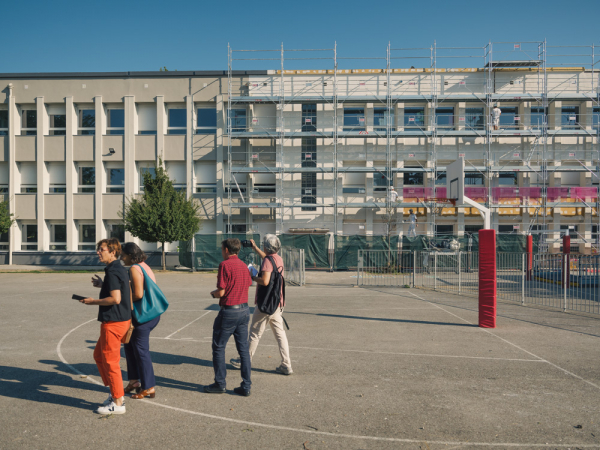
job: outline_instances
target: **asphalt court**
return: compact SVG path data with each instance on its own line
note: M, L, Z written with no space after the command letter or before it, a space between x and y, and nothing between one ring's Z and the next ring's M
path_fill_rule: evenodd
M291 328L288 332L294 374L288 377L274 373L280 357L270 329L265 332L253 361L252 397L241 398L230 391L240 383L239 372L228 366L228 394L204 395L202 387L213 382L211 347L212 323L218 311L207 293L214 288L217 274L159 273L156 278L172 304L152 334L151 348L157 379L157 397L152 400L127 400L125 416L101 417L92 412L107 394L101 385L91 352L99 333L95 307L87 307L70 299L71 294L94 294L89 274L0 274L2 314L0 318L0 405L4 411L0 433L1 448L80 448L95 445L128 445L149 448L329 448L350 449L385 448L600 448L600 319L498 302L498 328L489 331L477 327L477 299L418 289L353 287L355 274L307 272L307 287L287 287L288 303L285 314ZM227 350L227 360L237 354L232 340Z

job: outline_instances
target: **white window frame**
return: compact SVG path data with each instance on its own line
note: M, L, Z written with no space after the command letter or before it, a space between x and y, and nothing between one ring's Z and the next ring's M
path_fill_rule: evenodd
M95 228L95 223L83 221L78 221L78 251L96 251L96 238L97 234ZM84 231L83 228L85 226L93 226L95 233L94 242L85 242L82 240ZM84 249L83 247L89 247Z
M167 135L186 135L187 131L187 126L181 127L173 127L169 125L170 121L170 111L173 110L184 110L186 113L186 126L187 124L187 119L188 121L187 114L187 108L183 107L184 108L178 107L169 107L167 110ZM182 130L185 132L181 133L171 133L171 131L181 131Z
M21 184L20 189L20 193L32 194L36 194L38 193L38 189L37 184Z
M195 113L196 113L195 128L195 134L199 134L216 135L217 133L217 127L218 129L216 122L214 127L204 126L199 126L198 124L199 110L214 110L215 114L215 122L217 115L217 111L216 107L204 106L196 106Z
M49 240L50 238L49 247L49 251L67 251L67 242L60 242L53 240L53 235L56 233L53 233L53 227L58 226L65 226L65 240L66 238L66 223L58 222L49 222ZM60 248L52 248L54 247L62 247Z
M248 233L248 224L246 223L234 223L230 224L225 224L226 226L226 234L243 234ZM245 227L245 231L239 231L233 232L231 231L234 226L243 226Z
M26 222L21 224L21 251L38 251L39 239L39 228L37 231L37 241L34 243L28 243L26 240L27 236L26 227L33 226L37 227L37 223L28 223ZM35 246L35 248L25 248L23 247Z
M27 109L22 109L21 114L21 136L32 135L36 135L37 133L37 110L34 108L29 108ZM26 127L27 121L26 116L29 111L33 111L36 112L36 127L34 128L28 128Z
M49 126L48 131L49 129L49 135L56 135L60 136L62 135L66 135L66 126L64 127L52 127L52 117L57 115L61 115L65 116L65 126L66 124L66 113L62 114L49 114L48 117L49 122ZM59 134L52 133L56 131L62 131L65 133Z
M8 127L4 128L0 128L0 136L7 135L8 135ZM4 109L0 109L0 112L2 112L6 111L7 116L7 120L8 122L9 118L8 110Z
M94 176L95 174L95 166L82 165L77 167L77 179L78 187L77 192L79 193L83 193L94 194L95 192L95 184L93 185L86 185L80 184L81 178L81 169L86 168L93 168L94 170ZM88 189L85 192L84 189Z
M9 185L7 184L0 184L0 194L8 194L9 192Z
M124 226L124 222L112 221L105 221L105 225L107 236L109 239L111 237L111 233L113 225L114 226L123 226L123 239L119 239L120 242L124 242L125 231Z
M90 133L86 133L86 135L95 135L96 129L96 120L95 109L93 108L83 108L83 107L78 109L77 118L77 134L80 135L85 135L81 132L85 131L92 132ZM94 127L82 127L81 125L83 117L82 115L83 111L94 111Z
M143 193L144 191L143 176L145 171L149 171L150 169L154 169L155 171L155 167L153 166L151 167L140 167L138 168L139 172L139 192Z
M112 135L111 131L122 131L122 133L114 133L114 135L124 135L124 126L122 127L112 127L108 126L110 123L110 117L111 111L123 111L123 115L124 113L124 108L107 108L106 113L106 124L107 122L106 133L108 135Z
M123 174L125 177L125 172L124 167L113 167L109 166L105 168L106 174L107 185L106 188L106 193L121 193L121 194L125 192L125 188L124 179L123 177L123 184L121 185L114 185L108 184L108 183L110 179L109 175L109 171L113 169L118 169L123 170Z
M217 190L217 186L216 183L197 183L196 186L196 193L205 194L215 194Z

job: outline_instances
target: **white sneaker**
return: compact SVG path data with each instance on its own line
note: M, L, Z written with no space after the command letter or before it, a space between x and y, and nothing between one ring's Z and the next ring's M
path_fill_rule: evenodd
M98 414L104 415L117 414L125 414L126 410L126 408L124 404L122 406L118 406L114 401L111 401L108 405L99 407L95 412Z
M276 372L285 375L290 375L294 372L293 371L291 368L287 368L282 365L279 366L275 368Z
M103 402L103 406L107 406L111 403L112 403L114 399L113 398L111 394L109 394L108 398ZM123 398L123 406L125 403L125 398Z

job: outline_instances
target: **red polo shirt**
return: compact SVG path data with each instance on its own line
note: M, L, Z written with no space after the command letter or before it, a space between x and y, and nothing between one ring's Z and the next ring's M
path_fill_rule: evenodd
M237 255L231 255L228 259L221 262L218 269L217 288L225 290L225 295L219 299L219 306L225 306L248 303L248 292L252 282L248 267L239 259Z

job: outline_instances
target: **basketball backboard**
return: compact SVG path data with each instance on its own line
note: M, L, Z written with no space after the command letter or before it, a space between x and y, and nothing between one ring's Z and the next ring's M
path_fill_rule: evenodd
M464 165L464 158L460 157L459 159L447 166L446 170L447 192L447 198L451 199L455 199L458 205L464 204L464 184L465 180Z

